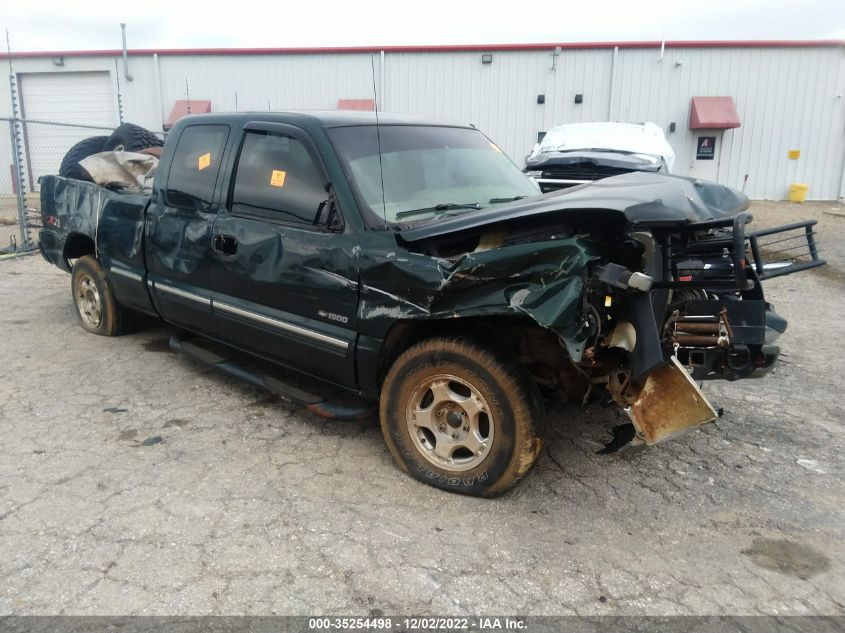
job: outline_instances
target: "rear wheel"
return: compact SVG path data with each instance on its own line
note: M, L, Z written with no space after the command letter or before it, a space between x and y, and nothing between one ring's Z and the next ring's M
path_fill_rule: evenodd
M74 263L72 271L72 295L82 327L92 333L105 336L118 336L126 328L129 318L127 311L120 306L115 298L104 271L95 257L88 255L80 258Z
M543 417L542 403L536 386L518 364L484 347L462 339L433 338L411 347L398 358L389 371L382 389L380 408L381 427L387 445L400 467L418 480L445 490L480 496L495 496L514 486L532 467L542 447L541 429Z

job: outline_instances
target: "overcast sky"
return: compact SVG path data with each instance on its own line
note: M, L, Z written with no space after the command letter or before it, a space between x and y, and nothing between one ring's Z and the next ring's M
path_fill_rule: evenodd
M107 49L120 48L120 21L128 22L129 48L256 47L289 47L428 44L506 43L705 39L845 39L845 0L637 0L555 0L551 2L428 0L418 1L334 0L261 2L253 0L189 2L154 0L119 2L112 0L87 0L81 3L64 0L35 0L31 2L5 1L0 22L10 32L12 51Z

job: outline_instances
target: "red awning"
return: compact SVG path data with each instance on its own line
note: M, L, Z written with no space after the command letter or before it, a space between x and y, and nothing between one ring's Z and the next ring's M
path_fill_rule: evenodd
M337 110L375 111L375 103L373 99L339 99L337 103Z
M729 96L717 96L713 97L693 97L691 101L690 120L689 129L722 129L737 128L741 125L733 99Z
M195 114L208 113L212 112L211 100L176 100L166 121L165 129L171 129L179 119L189 114Z

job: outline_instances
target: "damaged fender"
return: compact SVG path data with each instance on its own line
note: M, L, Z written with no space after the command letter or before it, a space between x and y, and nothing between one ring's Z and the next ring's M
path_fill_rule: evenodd
M400 256L392 252L378 262L363 257L361 267L362 287L358 315L361 330L384 331L397 319L444 319L462 317L525 314L542 326L558 334L573 359L580 360L592 329L580 315L585 265L597 258L591 245L580 237L514 245L468 253L453 261L402 251Z

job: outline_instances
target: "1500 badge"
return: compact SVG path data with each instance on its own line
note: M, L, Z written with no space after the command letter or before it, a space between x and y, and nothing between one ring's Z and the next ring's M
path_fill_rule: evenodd
M318 314L319 316L342 324L347 324L349 321L349 317L333 313L330 313L319 309Z

